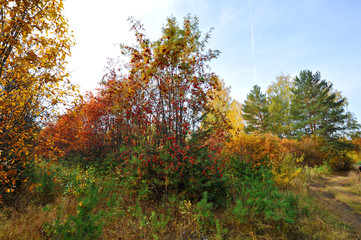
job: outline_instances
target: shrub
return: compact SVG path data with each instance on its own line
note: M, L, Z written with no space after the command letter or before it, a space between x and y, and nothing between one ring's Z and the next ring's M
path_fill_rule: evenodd
M38 186L35 191L39 194L39 199L41 204L46 204L53 201L58 192L59 186L57 182L58 181L54 173L55 171L53 167L50 164L45 166L38 165L38 171L37 169L38 179Z
M233 168L234 180L234 187L237 188L238 197L236 199L236 204L232 212L236 218L241 223L250 222L256 219L264 219L276 223L288 223L290 224L295 223L298 215L298 198L290 192L286 193L281 193L275 185L270 167L261 166L257 170L251 165L239 159L240 164L236 164L237 160L233 159L233 166L237 167L243 164L243 168Z
M7 203L12 204L12 199L27 190L28 187L31 186L30 191L36 186L37 176L36 169L34 165L34 158L27 156L22 156L20 164L16 159L9 158L5 161L1 161L6 158L2 158L2 152L0 149L0 205L3 203Z
M325 140L319 137L305 137L300 140L287 140L289 139L282 140L282 145L289 149L289 151L293 154L298 158L303 158L302 164L307 165L313 167L322 165L327 158L328 157L327 148Z
M216 153L217 150L207 146L202 146L195 144L187 150L187 147L182 148L175 144L169 147L165 146L158 152L151 153L146 154L146 148L138 147L132 149L126 148L121 149L125 154L124 162L118 169L118 173L124 183L129 187L134 188L139 190L141 185L145 183L153 195L158 197L172 192L182 194L184 198L194 200L199 200L204 191L209 191L208 200L219 205L224 204L224 199L227 193L227 189L226 185L227 179L223 174L224 169L222 160L218 159Z
M245 162L249 163L251 167L258 167L261 165L265 165L272 166L277 168L285 154L289 153L288 149L281 144L281 140L276 136L269 133L262 133L254 132L250 134L243 133L239 133L232 138L226 145L224 152L226 156L232 156L241 157Z
M98 239L102 232L102 224L101 218L104 214L101 212L94 213L95 208L100 200L99 193L99 189L94 182L87 187L87 188L83 195L79 196L77 200L77 210L75 215L66 216L62 221L61 214L59 214L56 220L51 224L47 224L44 226L44 230L48 237L56 237L62 239Z
M197 204L196 210L197 214L197 222L200 227L202 230L210 227L213 227L214 223L215 223L213 218L214 218L212 210L212 203L208 203L207 194L209 194L205 191L204 193L203 191L203 197Z
M341 153L334 154L328 159L328 163L332 169L332 170L337 171L347 171L353 169L353 166L352 166L354 162L353 159L344 152L339 152Z
M282 188L286 188L296 177L298 177L302 170L303 169L299 166L301 165L303 161L303 157L299 158L295 157L290 154L287 154L282 161L279 166L278 169L274 169L273 172L274 178L277 185Z

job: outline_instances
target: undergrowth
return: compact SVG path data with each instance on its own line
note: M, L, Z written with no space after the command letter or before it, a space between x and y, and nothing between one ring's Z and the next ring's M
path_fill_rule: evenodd
M209 200L209 192L205 190L199 199L187 199L183 193L169 192L160 199L155 199L147 184L141 184L135 189L112 171L99 173L92 167L87 168L68 166L61 163L43 162L35 166L40 185L30 194L24 195L21 201L32 200L24 210L19 211L11 206L3 205L0 214L0 239L190 239L330 239L328 228L332 228L332 236L352 237L350 230L333 218L331 213L318 204L300 188L294 187L298 179L306 182L322 173L327 171L327 166L313 169L305 167L294 178L288 186L281 189L277 186L272 170L272 166L254 169L239 158L233 158L227 173L228 192L222 207Z

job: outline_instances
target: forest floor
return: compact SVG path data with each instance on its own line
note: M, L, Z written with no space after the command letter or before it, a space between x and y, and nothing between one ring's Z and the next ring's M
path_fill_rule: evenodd
M315 179L313 179L310 185L309 190L310 195L312 196L340 221L345 224L354 232L357 239L361 239L361 173L355 169L355 171L351 171L347 173L339 173L326 176L320 176Z

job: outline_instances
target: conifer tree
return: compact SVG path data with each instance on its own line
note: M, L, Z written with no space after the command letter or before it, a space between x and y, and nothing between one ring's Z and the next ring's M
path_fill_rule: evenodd
M263 132L267 131L268 127L268 121L269 113L267 103L266 94L262 93L261 89L258 85L254 85L253 89L251 91L247 96L247 98L244 103L242 107L243 117L246 122L245 131L247 132L258 131Z
M319 71L314 74L308 70L302 70L299 76L295 76L294 85L292 91L294 95L292 102L291 112L294 123L293 132L295 136L300 137L304 135L313 135L325 137L328 140L335 140L344 134L347 127L347 122L348 116L344 108L346 99L337 95L335 91L332 88L332 83L329 83L324 80L322 80Z

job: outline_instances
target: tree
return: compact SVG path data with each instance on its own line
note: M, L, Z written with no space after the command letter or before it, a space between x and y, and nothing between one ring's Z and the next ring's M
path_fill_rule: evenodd
M51 155L66 158L76 155L80 156L87 160L91 159L96 160L101 157L104 158L106 153L108 153L115 148L120 147L114 143L117 139L116 133L119 132L114 128L115 120L114 115L112 115L110 111L112 104L111 100L100 94L95 96L93 93L87 93L83 101L74 106L65 113L60 116L53 122L48 124L40 133L40 137L47 138L52 142L51 146L42 146L42 154L49 158Z
M272 83L267 90L267 97L269 113L269 130L274 134L278 135L280 138L289 137L292 129L291 106L291 101L293 97L293 94L291 90L293 82L292 83L291 78L288 74L287 76L282 75L275 77L277 81Z
M70 48L73 43L67 29L67 22L62 14L63 0L29 0L25 1L17 0L0 0L0 155L0 195L2 191L10 192L23 181L27 181L23 173L27 166L27 160L37 156L35 149L39 140L37 136L42 121L51 117L56 110L55 106L64 101L66 96L71 94L76 88L67 80L66 63L66 57L70 55Z
M241 132L244 128L244 122L242 116L242 105L238 102L235 100L233 100L230 105L229 110L226 115L231 127L230 131L229 131L231 136L235 136L237 133Z
M242 107L243 117L246 122L245 131L248 132L256 131L265 132L268 130L269 122L268 124L269 118L269 114L266 96L263 92L262 94L261 89L258 85L254 85L253 89L251 91L248 95Z
M58 123L53 126L56 133L54 141L66 151L69 145L60 138L63 133L65 138L72 134L74 135L70 138L80 142L84 149L70 149L80 153L87 152L95 158L96 152L110 153L114 159L125 180L130 180L130 186L137 188L140 182L147 184L152 191L161 195L169 190L182 191L195 198L206 189L217 188L214 183L222 181L223 162L216 155L220 152L214 141L206 142L201 126L203 117L211 111L209 102L215 90L220 84L218 76L209 70L207 63L219 55L219 51L206 49L206 44L210 37L209 33L201 34L196 17L186 16L181 27L178 25L175 18L168 18L162 30L162 37L155 42L148 39L141 23L131 18L131 28L136 38L136 44L132 46L121 45L122 54L130 59L125 66L111 60L107 73L104 77L98 94L93 98L88 99L80 108L76 114L77 108L59 121L70 119L75 124L82 123L79 130L75 131L70 128L60 129L62 124ZM110 151L104 151L110 146Z
M228 136L234 136L238 132L243 131L244 123L242 118L241 105L237 101L232 99L230 95L231 88L225 85L224 81L220 79L219 84L209 95L210 100L208 102L207 114L205 116L202 122L202 129L208 129L213 132L213 136L211 138L216 141L222 141L216 137L217 132L225 137Z
M294 121L294 135L299 137L305 135L312 135L321 136L329 140L336 140L343 135L347 129L347 121L349 118L344 108L346 99L336 93L332 88L332 83L329 83L324 80L321 80L321 76L319 72L313 73L308 70L302 70L299 76L295 76L293 91L294 97L292 100L291 110L292 118Z
M209 159L203 161L192 156L192 148L197 149L197 145L204 147L204 144L194 143L190 145L189 140L192 134L198 131L201 123L201 119L207 110L208 97L210 92L218 85L218 76L208 70L207 63L219 55L219 51L205 49L210 36L209 32L203 37L198 27L198 19L188 16L184 19L182 28L178 25L175 18L168 18L166 23L162 30L162 35L159 40L152 42L147 38L142 25L137 21L130 19L138 43L133 47L121 45L122 52L131 59L128 68L129 74L123 75L116 70L111 72L108 77L109 91L115 102L114 115L123 117L116 123L125 126L124 135L128 141L123 143L129 148L140 147L142 152L134 153L139 157L137 177L147 180L151 186L159 191L169 185L176 185L178 190L188 187L190 179L205 174L209 176L218 176L222 174L215 168L207 168L203 165L211 164ZM217 165L221 162L216 160L211 163Z
M162 37L157 41L152 42L147 38L142 25L137 21L131 18L132 29L135 33L137 40L137 45L132 47L121 45L122 53L130 58L130 63L127 67L130 74L125 76L116 69L112 69L106 77L109 89L116 102L116 108L134 119L133 123L139 123L143 130L148 129L150 123L154 124L156 129L160 131L160 139L154 139L157 146L163 137L174 135L178 144L183 144L189 129L196 130L199 126L201 117L206 107L208 92L217 85L218 77L213 73L207 71L207 62L219 56L219 51L205 50L206 44L210 37L208 32L202 40L201 33L198 28L198 19L189 16L184 19L183 29L178 26L175 18L168 18L162 32ZM144 135L140 134L140 140Z

